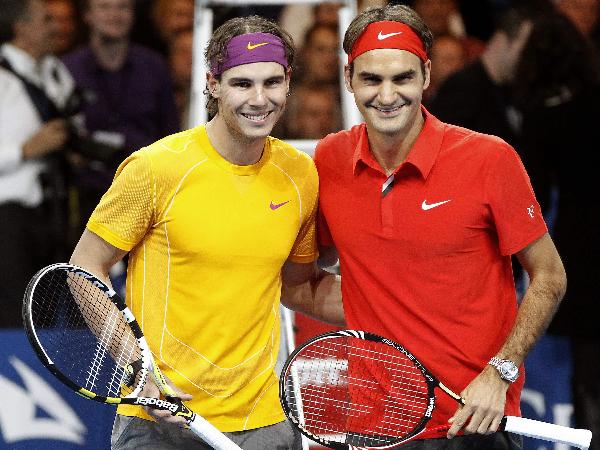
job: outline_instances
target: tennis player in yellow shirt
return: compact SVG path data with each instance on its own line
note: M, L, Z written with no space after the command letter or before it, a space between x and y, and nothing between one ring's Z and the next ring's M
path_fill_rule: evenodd
M229 20L215 31L206 50L209 115L214 116L207 124L167 137L130 155L119 167L112 184L93 213L70 261L108 280L109 268L129 253L126 289L126 301L138 320L160 366L192 410L198 412L245 450L294 449L300 447L300 438L286 422L278 400L278 383L275 371L280 335L279 301L282 282L293 285L305 281L313 272L316 258L315 223L318 189L317 173L311 157L268 135L284 110L294 55L293 42L287 33L268 20L255 16ZM136 406L120 405L112 434L113 449L171 448L202 449L209 447L181 426L183 421L164 412L148 411ZM155 386L149 386L145 395L159 395Z

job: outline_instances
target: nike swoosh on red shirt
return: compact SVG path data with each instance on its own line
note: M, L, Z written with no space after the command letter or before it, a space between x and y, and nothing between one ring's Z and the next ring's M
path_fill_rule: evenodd
M271 200L270 207L273 210L275 210L283 206L288 203L289 203L290 200L280 203L276 204L274 204Z

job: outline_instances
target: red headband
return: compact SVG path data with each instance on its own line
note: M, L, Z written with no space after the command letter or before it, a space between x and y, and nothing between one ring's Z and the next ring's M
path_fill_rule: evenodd
M407 51L416 55L424 62L428 61L428 57L421 40L415 32L407 25L403 23L395 21L378 21L368 25L356 41L348 58L348 64L352 63L355 58L364 53L376 49L398 49Z

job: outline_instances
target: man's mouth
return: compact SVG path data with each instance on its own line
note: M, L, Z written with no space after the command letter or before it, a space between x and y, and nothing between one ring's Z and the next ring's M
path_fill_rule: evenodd
M271 113L271 111L268 112L260 114L256 114L242 113L241 115L250 120L255 122L259 122L262 121L268 117Z
M382 113L387 114L391 114L396 112L400 110L402 106L404 106L402 103L401 105L397 105L392 107L380 107L382 106L371 105L371 107Z

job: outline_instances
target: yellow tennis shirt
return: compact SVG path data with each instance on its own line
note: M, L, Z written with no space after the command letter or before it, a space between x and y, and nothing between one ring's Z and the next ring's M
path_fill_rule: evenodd
M187 405L223 431L239 431L274 424L284 419L278 398L278 380L274 369L279 347L280 326L279 309L282 266L286 260L303 263L316 260L315 219L318 190L317 172L311 158L282 141L268 137L261 160L254 165L239 166L228 163L210 144L204 125L165 138L133 154L120 165L111 186L93 213L87 225L88 229L116 247L130 252L126 289L127 302L140 324L162 371L182 390L195 396ZM118 414L149 418L140 407L120 405Z

